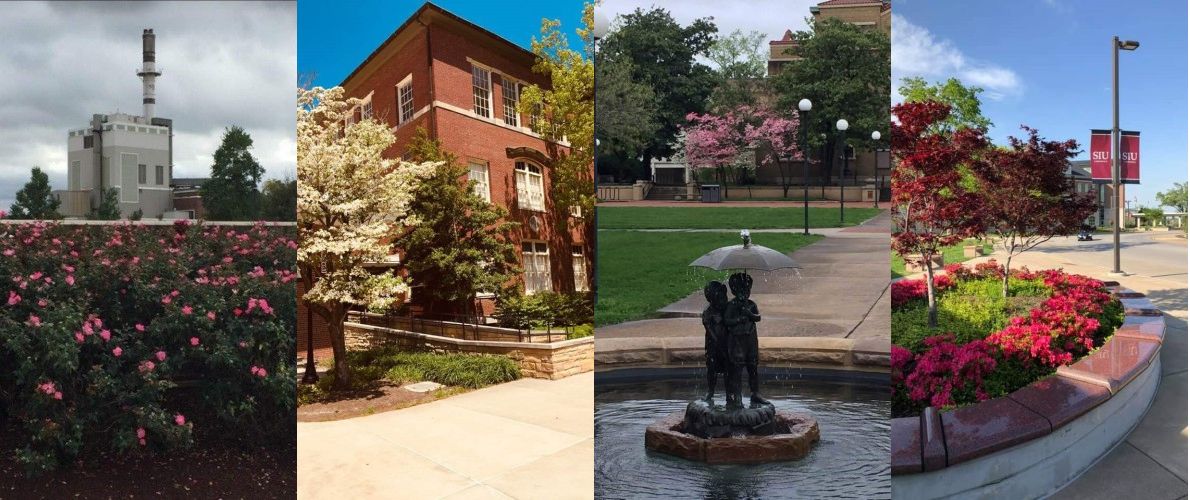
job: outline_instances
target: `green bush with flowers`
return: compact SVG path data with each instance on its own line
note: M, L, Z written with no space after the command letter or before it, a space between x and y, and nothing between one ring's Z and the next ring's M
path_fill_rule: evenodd
M51 470L89 452L160 453L191 446L196 425L237 443L293 441L295 392L295 230L288 226L209 226L181 221L169 227L126 223L96 226L50 223L0 224L0 348L0 427L15 430L21 439L14 456L32 472Z

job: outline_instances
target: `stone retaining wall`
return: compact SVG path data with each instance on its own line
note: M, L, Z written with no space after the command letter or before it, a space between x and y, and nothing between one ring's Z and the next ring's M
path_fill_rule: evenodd
M997 498L1037 498L1049 495L1080 475L1129 433L1146 413L1160 383L1160 350L1165 334L1164 316L1142 295L1107 282L1125 308L1125 322L1101 348L1068 366L1060 367L1055 374L1005 396L943 413L929 407L920 416L892 419L892 464L894 497L921 499L958 496Z
M546 343L479 341L464 340L357 323L347 322L344 327L345 338L348 350L362 350L386 346L396 346L403 350L444 353L477 353L509 356L518 362L523 376L554 380L594 370L594 338L590 337Z
M852 339L797 337L763 337L759 339L760 355L760 364L765 367L782 368L806 368L879 372L887 374L890 367L889 344L887 340L873 339L856 340ZM699 367L705 365L704 340L700 337L687 337L665 338L650 337L646 338L628 338L596 339L594 364L596 371L651 367Z

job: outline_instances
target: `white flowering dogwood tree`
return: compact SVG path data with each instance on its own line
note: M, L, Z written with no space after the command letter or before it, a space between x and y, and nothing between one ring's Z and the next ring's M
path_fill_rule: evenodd
M352 109L359 103L358 99L345 99L343 88L314 88L297 91L297 145L299 266L306 292L302 298L307 306L327 321L335 360L334 373L336 386L345 387L349 382L343 327L350 306L385 308L397 303L408 290L408 282L390 271L376 272L363 268L366 263L383 261L391 252L391 242L407 227L416 223L408 214L408 206L419 183L435 169L436 163L413 164L385 158L383 154L396 140L388 126L371 118L353 120Z

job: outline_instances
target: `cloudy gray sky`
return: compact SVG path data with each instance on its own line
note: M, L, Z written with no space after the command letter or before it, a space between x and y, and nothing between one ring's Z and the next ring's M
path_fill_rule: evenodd
M163 75L157 79L155 115L175 120L175 177L206 177L225 126L240 125L255 139L253 153L266 171L265 178L295 176L296 9L294 2L215 2L89 3L57 2L49 3L6 3L0 16L0 134L0 209L8 210L16 191L28 180L32 165L46 170L55 189L66 188L67 131L87 126L91 114L118 111L142 115L141 82L135 74L141 63L141 32L152 27L157 35L157 64Z
M787 29L795 31L807 29L806 18L810 15L809 8L823 0L759 0L737 1L709 0L688 0L680 2L652 0L604 0L596 9L606 14L609 20L613 20L619 14L628 14L638 8L649 10L654 6L660 6L666 9L678 23L684 26L690 24L693 20L705 17L713 17L720 34L726 35L737 29L747 32L758 31L766 34L769 40L779 40ZM767 43L761 48L767 51Z

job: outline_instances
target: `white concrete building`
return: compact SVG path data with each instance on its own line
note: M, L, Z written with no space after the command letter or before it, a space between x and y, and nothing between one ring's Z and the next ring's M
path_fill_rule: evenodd
M144 218L168 217L173 210L171 183L173 164L173 137L172 120L154 116L155 98L155 78L161 74L155 67L155 36L150 28L142 34L144 67L136 74L142 79L144 114L140 116L118 113L93 115L89 127L68 131L68 165L67 190L56 193L63 202L59 210L65 217L85 217L100 205L102 189L117 189L121 215L126 218L139 210Z

